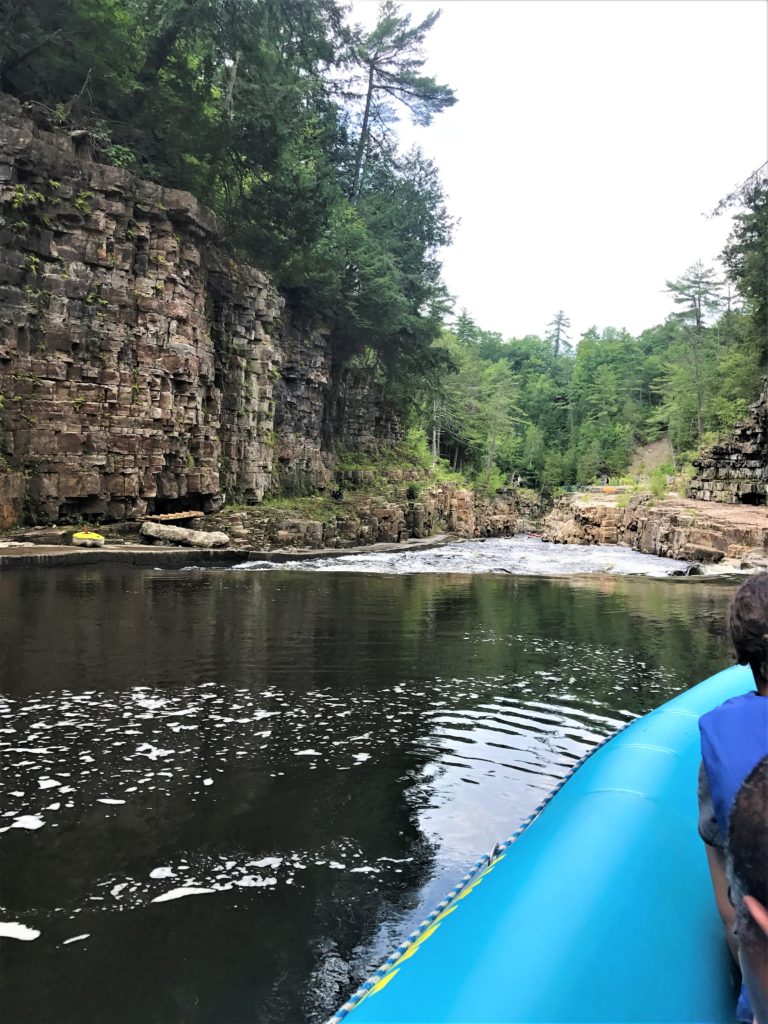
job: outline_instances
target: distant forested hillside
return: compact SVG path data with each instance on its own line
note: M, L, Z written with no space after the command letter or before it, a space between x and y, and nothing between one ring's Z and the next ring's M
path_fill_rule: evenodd
M575 344L568 336L569 321L562 311L556 313L547 336L507 339L479 327L464 311L437 343L456 370L436 374L422 415L435 452L491 489L514 478L530 486L546 489L620 475L628 468L634 448L664 435L671 441L677 469L685 466L701 448L713 443L745 415L768 368L768 164L719 205L718 212L733 205L738 209L719 272L696 262L675 281L666 281L670 310L667 320L635 336L612 327L588 330Z

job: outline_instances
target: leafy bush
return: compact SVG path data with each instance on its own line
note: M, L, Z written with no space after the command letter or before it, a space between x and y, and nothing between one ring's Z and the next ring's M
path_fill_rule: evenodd
M667 464L663 464L651 471L650 480L651 491L655 498L663 498L667 492L668 474L674 469Z
M407 432L404 442L400 445L400 449L405 457L409 458L417 465L425 469L432 468L432 456L425 431L420 426L413 426Z

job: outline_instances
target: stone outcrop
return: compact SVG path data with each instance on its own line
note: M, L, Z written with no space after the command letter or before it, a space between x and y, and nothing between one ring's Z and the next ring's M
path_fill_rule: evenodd
M215 217L191 195L145 181L123 169L91 162L78 137L37 126L14 99L0 95L0 525L11 526L24 508L31 521L50 522L84 519L101 522L188 509L212 512L226 499L257 503L269 491L300 493L328 485L331 475L330 435L345 437L345 420L334 422L329 333L290 308L261 271L234 261L220 245ZM375 434L386 405L371 393L366 400L349 403L349 434Z
M592 495L570 495L561 499L544 521L542 539L556 543L605 544L622 544L644 553L696 562L715 564L727 558L747 567L768 567L768 519L763 510L740 506L723 507L686 499L670 499L655 503L649 495L635 495L622 507L614 500L604 500Z
M441 484L426 489L416 500L408 498L404 487L399 494L391 493L386 497L364 496L338 504L324 502L321 507L302 509L300 501L292 511L267 505L246 510L224 511L212 517L209 522L228 531L235 546L264 550L275 548L303 549L342 548L382 542L395 543L408 539L424 539L439 533L448 533L463 537L512 536L519 526L520 497L513 492L486 498L452 484ZM396 470L392 475L401 482L403 474ZM526 514L531 510L523 503Z
M688 489L689 497L700 500L757 505L768 505L768 377L764 382L762 393L750 410L750 417L743 423L737 426L731 439L710 449L694 462L697 472Z

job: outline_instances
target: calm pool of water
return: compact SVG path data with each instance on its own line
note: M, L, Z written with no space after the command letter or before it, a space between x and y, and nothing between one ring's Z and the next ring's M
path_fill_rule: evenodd
M30 928L27 939L0 937L0 996L7 1020L21 1024L299 1024L323 1021L495 840L505 837L585 752L610 731L728 663L723 621L734 581L586 575L555 579L520 576L223 570L165 572L115 568L7 572L0 577L0 738L4 792L0 820L0 921Z

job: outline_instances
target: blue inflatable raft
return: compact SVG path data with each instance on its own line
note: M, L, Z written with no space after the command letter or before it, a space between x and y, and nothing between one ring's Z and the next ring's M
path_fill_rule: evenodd
M540 1024L556 1022L671 1022L733 1022L735 998L729 958L711 890L704 850L697 833L696 783L699 758L698 717L724 700L754 688L750 670L734 667L709 679L634 722L594 751L500 851L478 866L328 1023L340 1024Z

